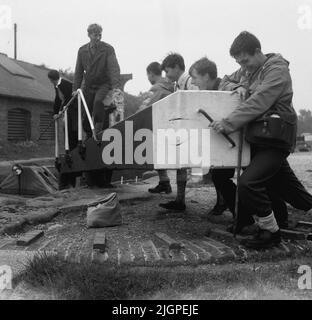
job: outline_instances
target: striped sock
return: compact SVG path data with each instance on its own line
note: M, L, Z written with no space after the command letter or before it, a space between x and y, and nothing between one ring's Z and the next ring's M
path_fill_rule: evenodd
M272 212L269 216L263 217L258 217L258 224L260 228L260 229L269 231L272 233L278 232L279 228L274 215Z

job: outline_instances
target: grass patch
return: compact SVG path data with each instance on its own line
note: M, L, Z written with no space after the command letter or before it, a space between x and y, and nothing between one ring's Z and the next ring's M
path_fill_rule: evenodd
M260 264L235 264L223 266L188 267L166 268L130 268L122 267L118 268L107 265L93 264L86 262L79 264L68 262L58 256L38 255L27 263L25 271L14 279L15 286L22 284L35 292L45 292L45 299L107 300L134 299L247 299L260 299L264 297L273 298L312 298L311 292L301 291L297 288L298 276L297 271L300 264L312 265L312 260L295 261L291 260L282 263Z

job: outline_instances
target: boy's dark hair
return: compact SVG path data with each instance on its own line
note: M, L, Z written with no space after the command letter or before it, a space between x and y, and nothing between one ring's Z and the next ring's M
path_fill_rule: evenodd
M212 80L216 79L218 75L217 71L217 67L215 63L207 58L208 57L203 57L192 65L189 70L189 74L191 75L192 71L195 70L196 70L196 72L202 76L206 74L210 75L209 76Z
M175 53L170 53L163 61L161 67L162 70L165 70L165 68L175 68L176 64L184 73L185 69L185 65L183 57L179 54Z
M55 81L55 80L59 80L60 76L60 73L56 70L50 70L48 73L48 78Z
M246 53L250 55L254 55L256 51L256 49L260 49L261 51L261 45L259 40L252 34L246 31L243 31L236 37L230 49L230 54L232 57L236 57L242 53Z
M161 76L162 72L161 66L159 62L153 62L149 64L146 70L148 72L146 73L151 73L157 76Z

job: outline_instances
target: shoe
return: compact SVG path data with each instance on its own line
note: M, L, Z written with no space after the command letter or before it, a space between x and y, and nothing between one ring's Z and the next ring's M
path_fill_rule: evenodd
M240 243L248 248L258 250L271 248L278 245L281 241L281 237L280 230L277 230L279 231L273 233L269 231L260 229L256 236L255 236L251 239L244 240Z
M160 207L168 210L180 211L184 211L186 208L185 204L177 202L178 201L169 201L171 202L163 203L159 204Z
M259 229L258 225L256 224L251 224L253 225L242 226L244 227L239 226L237 227L236 234L238 234L244 236L256 235L258 233ZM226 228L226 231L232 233L234 233L234 225L230 225L230 226Z
M213 209L208 212L208 215L218 216L223 214L224 211L228 209L227 205L223 204L221 204L217 203L213 208Z
M153 193L164 193L168 194L172 193L172 189L170 183L168 182L161 182L154 188L152 188L148 189L148 192Z

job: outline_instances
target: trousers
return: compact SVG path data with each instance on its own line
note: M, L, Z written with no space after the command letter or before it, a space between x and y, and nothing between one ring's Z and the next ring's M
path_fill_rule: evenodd
M107 95L109 91L109 87L104 85L104 86L97 88L85 88L83 91L88 108L95 125L101 124L101 131L109 128L109 114L108 110L104 106L103 101ZM87 184L90 186L104 187L110 184L111 182L113 171L109 169L103 169L99 170L90 171L85 173ZM88 139L88 138L92 137L92 132L87 115L85 113L83 120L83 127Z
M281 149L262 147L251 145L251 163L243 172L240 178L239 190L238 223L245 225L253 223L252 215L256 215L260 217L266 217L273 211L278 222L287 219L287 208L285 202L300 210L309 211L312 207L312 195L307 192L290 167L287 158L289 153ZM231 211L234 212L235 204L235 200L236 186L231 179L234 175L234 169L224 169L220 170L213 170L212 175L213 182L218 187L226 201Z
M163 182L162 183L166 182L170 182L170 180L167 173L167 170L157 170L159 177L159 182Z
M109 88L106 86L96 88L85 88L83 91L88 108L90 113L93 118L95 124L102 123L103 125L102 130L109 128L109 114L105 108L103 102L109 91ZM89 139L92 135L92 132L86 113L83 118L83 127Z

